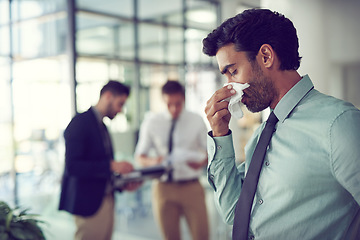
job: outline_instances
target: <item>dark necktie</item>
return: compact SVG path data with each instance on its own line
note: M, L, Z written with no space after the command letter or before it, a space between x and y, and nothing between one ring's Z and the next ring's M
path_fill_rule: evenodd
M111 139L110 135L105 124L103 123L101 123L102 127L102 132L104 141L105 149L107 154L111 155L112 159L113 157L113 153Z
M248 240L248 232L252 205L254 196L257 188L258 180L263 162L266 153L267 147L274 131L275 126L278 120L274 113L272 111L269 117L263 130L257 145L253 154L249 168L247 172L235 210L233 229L232 240Z
M177 119L172 119L171 125L169 133L168 150L168 154L169 156L172 151L173 145L173 134L175 126L176 120ZM172 170L170 170L168 174L168 178L167 180L168 182L172 182L173 178L172 180Z
M177 119L172 119L171 126L169 133L169 140L168 145L169 143L168 148L168 154L170 154L172 150L173 146L173 134L175 126L176 120Z
M109 160L113 161L114 157L111 140L110 134L107 129L106 125L102 122L101 123L101 127L103 138L106 155L111 157L111 159ZM108 180L105 192L108 194L114 191L114 175L111 175L110 179Z

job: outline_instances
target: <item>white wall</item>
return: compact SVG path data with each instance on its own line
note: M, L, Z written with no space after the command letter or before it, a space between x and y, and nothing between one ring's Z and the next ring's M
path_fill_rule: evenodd
M300 54L303 58L299 70L300 74L309 74L314 83L315 88L323 92L351 102L358 107L360 106L360 100L354 92L360 90L360 57L360 1L356 0L346 0L342 1L332 0L304 0L300 1L296 0L261 0L261 6L282 13L292 21L298 33L300 48Z

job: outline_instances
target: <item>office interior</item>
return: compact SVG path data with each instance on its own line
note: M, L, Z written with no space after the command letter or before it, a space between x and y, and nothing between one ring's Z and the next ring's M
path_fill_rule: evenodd
M360 108L360 27L360 0L334 0L254 0L106 0L102 1L88 0L0 0L0 198L13 206L20 206L38 214L47 223L43 227L48 240L72 239L75 227L71 215L57 210L61 179L64 165L64 146L63 131L75 113L84 111L97 102L100 88L110 79L119 81L131 86L131 94L124 111L113 120L106 122L112 136L116 160L126 160L135 163L133 155L141 122L149 111L161 111L165 109L161 96L161 86L168 79L181 81L186 89L186 108L202 115L207 125L204 109L207 100L215 90L222 86L227 81L219 72L215 59L202 54L202 39L223 21L246 9L255 7L268 8L284 14L293 21L298 33L302 62L299 71L301 75L309 74L318 90L352 103ZM113 239L138 240L151 240L162 239L152 215L151 206L151 184L149 180L135 193L116 194L116 222ZM244 107L245 117L239 120L231 120L236 157L240 163L244 157L242 150L252 133L262 120L264 113L250 113ZM201 181L206 191L211 239L231 239L231 227L222 222L216 210L205 172ZM181 223L184 239L190 239L185 223Z

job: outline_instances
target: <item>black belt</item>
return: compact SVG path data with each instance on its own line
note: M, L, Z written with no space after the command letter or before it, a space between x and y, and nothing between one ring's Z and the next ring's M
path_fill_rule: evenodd
M178 184L182 184L193 183L198 181L198 178L193 179L180 180L164 181L164 183Z

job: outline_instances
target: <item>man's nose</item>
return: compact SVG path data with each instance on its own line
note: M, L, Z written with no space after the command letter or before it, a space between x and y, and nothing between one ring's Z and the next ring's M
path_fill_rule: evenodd
M230 74L231 73L227 74L226 73L227 83L235 82L232 78Z

